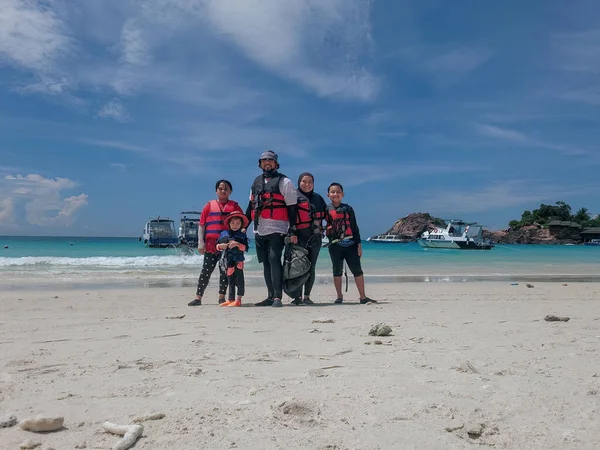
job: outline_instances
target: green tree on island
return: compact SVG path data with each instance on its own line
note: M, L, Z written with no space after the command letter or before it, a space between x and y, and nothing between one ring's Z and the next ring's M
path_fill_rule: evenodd
M596 219L591 219L588 209L584 207L580 208L573 216L571 206L562 201L558 201L553 205L541 204L539 208L532 211L527 210L523 212L520 220L513 220L509 222L509 226L513 229L517 230L524 226L531 225L535 223L544 226L553 220L570 221L578 223L584 227L600 227L600 217L596 216Z

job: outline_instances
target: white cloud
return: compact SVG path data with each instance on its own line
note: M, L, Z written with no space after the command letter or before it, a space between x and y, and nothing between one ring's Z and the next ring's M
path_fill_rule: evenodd
M109 165L110 167L123 172L127 170L129 166L129 165L122 163L110 163Z
M405 179L413 177L421 177L426 175L456 173L466 173L475 172L480 173L486 170L484 166L467 163L458 165L453 165L442 162L436 163L409 163L400 165L390 164L351 164L335 163L336 181L341 182L345 186L356 186L372 182L395 179ZM331 164L318 164L311 171L316 177L331 178Z
M151 62L150 47L148 42L144 35L144 31L136 24L134 20L129 19L125 23L122 29L121 34L122 60L126 63L139 66L146 66Z
M87 204L87 194L81 194L61 199L61 191L76 188L79 184L67 178L46 178L38 174L29 174L25 176L19 174L6 176L0 185L0 194L7 197L0 205L2 209L0 213L0 223L8 221L15 221L19 219L15 216L14 207L19 202L24 204L26 215L25 220L30 224L42 226L71 226L76 219L76 213L79 209Z
M319 95L364 100L372 99L377 94L378 82L363 63L370 56L369 3L362 0L204 0L146 0L141 4L135 0L105 0L101 3L83 2L77 5L61 0L3 0L3 13L0 17L0 55L7 63L32 75L34 80L21 77L17 89L23 93L70 97L70 103L83 102L73 94L85 91L130 95L141 93L162 96L176 101L199 102L201 97L211 98L211 104L226 104L244 89L244 78L237 69L244 68L244 62L231 56L233 48L256 64ZM77 53L91 46L96 50L82 56ZM229 87L239 92L229 94Z
M598 185L576 186L557 186L537 180L507 180L496 182L486 186L474 186L470 189L424 191L419 196L419 204L426 210L436 211L435 214L448 214L493 211L506 208L524 205L538 204L547 201L553 202L558 198L565 198L571 195L586 193L591 194L598 190Z
M370 3L360 0L288 0L284 2L277 0L206 0L206 8L210 23L224 38L236 44L252 60L287 79L297 82L321 96L341 96L366 100L372 99L378 91L378 82L359 61L361 57L368 55L370 42L369 23Z
M431 57L425 60L424 64L427 69L433 72L467 73L474 70L489 60L492 56L492 52L486 48L454 48Z
M585 155L589 153L589 151L573 146L565 145L532 138L520 132L513 130L485 124L476 124L475 128L478 134L494 139L501 140L528 147L539 148L558 151L567 155Z
M148 148L141 146L119 141L104 140L88 139L80 139L80 142L99 147L112 148L128 151L136 152L141 153L148 153Z
M61 3L55 0L51 2L34 0L2 0L0 19L0 54L10 63L39 72L53 72L58 61L71 49L72 43L66 25L61 19Z
M5 225L14 221L15 217L14 216L14 198L10 197L7 197L0 201L0 224Z
M98 117L105 118L111 118L120 122L126 122L130 120L130 116L123 104L117 99L113 99L103 106L97 113Z

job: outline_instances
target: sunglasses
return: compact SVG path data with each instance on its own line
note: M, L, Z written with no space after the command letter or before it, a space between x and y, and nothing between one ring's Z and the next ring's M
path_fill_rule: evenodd
M261 161L274 161L274 159L272 158L265 158L261 159Z

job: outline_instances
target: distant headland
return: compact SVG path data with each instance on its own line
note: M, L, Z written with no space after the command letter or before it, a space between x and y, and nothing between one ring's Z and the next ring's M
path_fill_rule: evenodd
M600 238L600 215L590 215L587 208L581 208L573 215L570 206L564 202L559 201L552 205L541 204L538 209L524 211L520 220L509 221L508 228L501 230L484 230L484 237L488 238L497 243L514 244L579 244ZM435 227L444 226L445 221L426 213L418 212L399 219L384 234L397 236L404 242L412 242L417 240L423 232Z

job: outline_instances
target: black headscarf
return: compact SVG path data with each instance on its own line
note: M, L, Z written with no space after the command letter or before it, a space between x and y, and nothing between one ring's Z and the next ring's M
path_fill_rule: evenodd
M298 188L307 198L311 199L314 192L314 176L311 173L307 172L303 172L303 173L299 175L298 182ZM313 189L309 192L304 192L300 187L301 180L306 176L310 176L312 178L313 182Z

